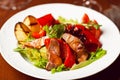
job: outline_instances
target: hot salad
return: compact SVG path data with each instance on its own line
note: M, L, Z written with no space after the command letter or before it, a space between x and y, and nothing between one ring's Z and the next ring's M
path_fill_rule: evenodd
M17 40L18 40L18 46L15 50L15 51L20 52L21 55L27 60L34 65L40 68L42 68L52 72L53 73L63 71L72 70L80 68L85 66L97 60L106 54L106 50L102 49L102 45L100 41L99 42L100 37L102 34L102 32L100 28L101 27L96 20L90 20L89 16L86 14L84 14L82 18L82 22L78 22L77 20L70 19L66 19L61 16L58 17L58 19L56 19L51 15L53 14L47 14L39 18L35 18L34 16L30 15L25 18L23 22L20 22L16 23L14 32Z

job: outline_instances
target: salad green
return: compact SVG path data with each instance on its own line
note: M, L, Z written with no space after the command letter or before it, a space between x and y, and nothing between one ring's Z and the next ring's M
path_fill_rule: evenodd
M65 26L62 24L57 24L51 27L47 26L47 25L42 28L46 31L46 32L49 37L52 38L60 38L62 34L63 34L65 30Z
M49 15L43 16L43 17L38 19L39 21L37 22L41 22L43 26L42 27L40 32L34 32L34 36L32 36L33 32L29 32L27 36L27 39L21 43L18 42L18 47L13 50L17 52L18 52L28 61L37 67L48 70L50 68L51 73L59 72L63 71L72 70L78 69L86 66L90 64L99 59L105 55L108 52L101 47L101 43L99 42L99 38L101 34L100 28L101 24L100 26L97 22L89 20L89 18L87 18L85 22L86 23L79 23L78 20L68 19L66 19L60 16L57 18L58 23L54 23L56 22L50 13ZM83 57L83 61L79 62L81 55L85 57ZM43 38L47 36L49 38L45 39L42 41L42 37ZM63 38L63 34L65 34L68 35ZM27 46L24 44L27 43ZM69 41L69 42L66 41L70 40ZM39 46L37 47L34 46ZM46 68L49 67L48 69ZM40 42L44 42L42 43ZM83 45L84 43L84 47ZM57 60L54 60L55 59Z
M95 52L91 52L90 55L89 59L78 64L74 64L71 69L72 70L78 69L86 66L99 59L105 55L106 54L106 50L104 50L101 48L100 48Z
M92 25L95 29L99 29L99 27L103 26L101 25L100 25L92 21L87 22L89 23L83 23L81 24L87 28L90 28Z
M59 72L67 70L65 66L64 65L64 64L61 65L56 68L53 68L51 71L52 74L56 73L54 72Z
M33 48L23 47L23 45L17 45L19 46L15 49L13 50L20 53L21 53L22 56L29 61L34 65L40 68L45 68L46 65L48 61L47 58L47 56L45 47L41 48L40 50Z
M78 24L79 23L78 20L68 19L65 18L61 16L59 16L58 19L60 23L65 24Z

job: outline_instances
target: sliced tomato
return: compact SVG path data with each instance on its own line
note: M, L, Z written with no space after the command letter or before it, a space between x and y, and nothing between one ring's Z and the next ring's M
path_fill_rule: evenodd
M85 13L82 18L82 23L88 23L90 21L89 16Z
M92 27L91 26L90 31L98 40L100 37L102 32L101 32L100 28L98 29L94 29L96 28Z
M100 38L102 32L101 32L100 28L96 29L95 27L91 26L90 29L89 29L92 34L98 39ZM98 22L95 20L91 21L94 22L92 23L98 25Z

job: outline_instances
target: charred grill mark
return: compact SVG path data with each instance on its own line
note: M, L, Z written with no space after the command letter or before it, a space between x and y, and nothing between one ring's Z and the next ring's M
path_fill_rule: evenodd
M39 24L37 22L35 23L30 23L29 27L30 26L33 26Z

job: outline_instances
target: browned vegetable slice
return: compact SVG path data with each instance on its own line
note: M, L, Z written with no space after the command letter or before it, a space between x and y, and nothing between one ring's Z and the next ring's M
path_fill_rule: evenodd
M30 30L24 23L20 22L18 22L23 30L25 31L23 32L29 33L30 31Z
M19 23L16 23L14 30L15 35L17 40L19 41L17 42L22 42L26 40L27 38L27 34L25 33L29 32L29 29L21 22L17 22Z
M35 17L31 15L30 15L26 17L23 22L26 26L27 24L27 26L31 31L32 32L40 32L40 25Z

